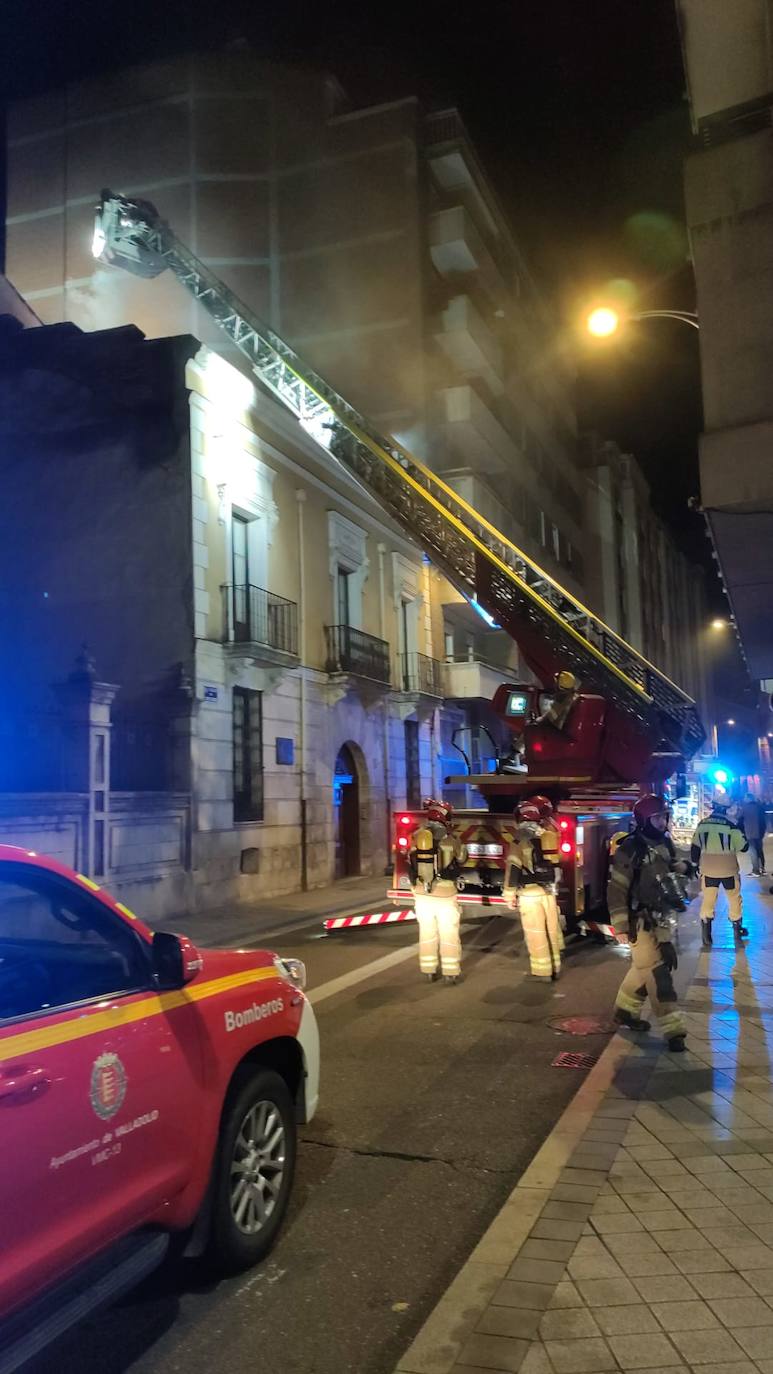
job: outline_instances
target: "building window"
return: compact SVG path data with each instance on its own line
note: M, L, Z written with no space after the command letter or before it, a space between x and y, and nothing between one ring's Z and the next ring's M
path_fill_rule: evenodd
M421 787L419 741L419 725L417 721L407 720L404 723L406 779L406 805L411 808L418 808L421 804Z
M349 626L351 622L350 617L351 612L350 601L350 572L339 566L337 570L336 590L337 594L337 624L344 626Z
M249 521L233 510L232 515L232 563L234 632L237 639L249 637L249 548L248 531Z
M235 821L259 821L263 819L263 750L262 727L262 696L260 692L242 688L233 688L233 793Z

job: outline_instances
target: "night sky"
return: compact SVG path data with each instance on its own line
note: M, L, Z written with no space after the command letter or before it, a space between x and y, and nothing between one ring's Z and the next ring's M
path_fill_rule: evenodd
M0 79L6 100L91 73L196 46L217 47L245 36L258 52L318 62L333 69L356 106L418 93L429 108L458 105L536 274L550 289L567 324L613 280L623 280L639 306L695 308L682 219L682 161L691 141L673 0L481 0L476 6L458 7L432 0L382 5L265 0L153 0L101 0L5 0ZM580 352L578 402L583 421L638 455L653 485L655 500L695 556L704 551L703 521L687 512L687 499L698 491L696 444L700 423L697 335L684 326L654 323L633 328L614 347Z

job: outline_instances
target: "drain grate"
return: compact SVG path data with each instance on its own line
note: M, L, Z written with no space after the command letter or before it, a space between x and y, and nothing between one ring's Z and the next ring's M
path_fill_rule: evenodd
M576 1015L567 1017L555 1018L548 1020L547 1025L556 1031L577 1036L583 1036L613 1033L616 1028L608 1018L602 1018L595 1016Z
M597 1063L599 1056L592 1054L581 1052L561 1051L551 1063L551 1067L561 1067L573 1069L589 1069Z

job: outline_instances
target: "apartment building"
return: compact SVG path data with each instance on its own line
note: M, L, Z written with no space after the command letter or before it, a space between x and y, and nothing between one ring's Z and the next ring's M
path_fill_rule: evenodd
M770 609L773 592L773 394L770 381L773 364L773 2L764 0L676 0L695 143L685 167L685 200L700 319L702 388L705 430L700 447L701 498L750 675L773 690L773 640Z
M614 441L602 441L596 435L585 435L581 444L586 478L585 509L590 552L587 568L587 593L589 604L617 633L694 697L708 726L713 719L710 678L707 659L708 618L704 570L683 555L674 534L653 510L649 485L635 456L623 453Z
M54 851L154 915L325 884L337 877L384 872L392 847L390 812L442 790L444 743L459 729L470 738L488 707L478 696L517 671L514 645L496 675L481 663L475 634L461 629L468 661L454 665L438 576L407 537L276 401L193 336L147 341L133 325L89 335L68 324L25 329L15 320L0 330L0 424L5 498L0 516L0 573L5 667L0 692L0 833L10 840ZM81 690L95 708L93 739L73 767L73 732L81 739L87 718L67 713Z
M103 270L90 255L92 209L102 186L152 200L194 252L360 409L444 474L463 496L577 593L583 589L585 550L571 373L556 323L547 311L462 121L454 109L427 115L415 99L352 110L336 81L318 71L261 62L244 51L188 57L143 67L22 102L9 111L7 271L44 321L71 320L87 330L134 322L149 338L189 332L238 366L242 364L210 321L169 276L148 283Z

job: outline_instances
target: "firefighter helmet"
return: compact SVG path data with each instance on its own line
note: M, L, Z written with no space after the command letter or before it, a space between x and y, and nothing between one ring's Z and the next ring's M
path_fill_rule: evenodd
M564 692L576 690L578 685L578 681L574 673L568 670L561 670L555 674L554 680L556 689L560 692Z
M539 814L542 819L549 819L553 814L554 808L549 798L542 794L536 794L527 800L538 808Z
M441 823L445 826L449 825L452 815L453 809L450 804L442 800L429 798L424 801L422 809L426 812L428 821Z
M539 806L532 800L526 800L519 803L515 809L515 814L518 820L525 822L540 823L541 815Z
M616 831L611 837L609 841L609 853L610 859L614 857L621 843L628 838L629 831Z
M639 799L633 809L633 815L636 822L639 826L643 826L656 815L665 813L669 810L665 799L662 795L648 794Z

